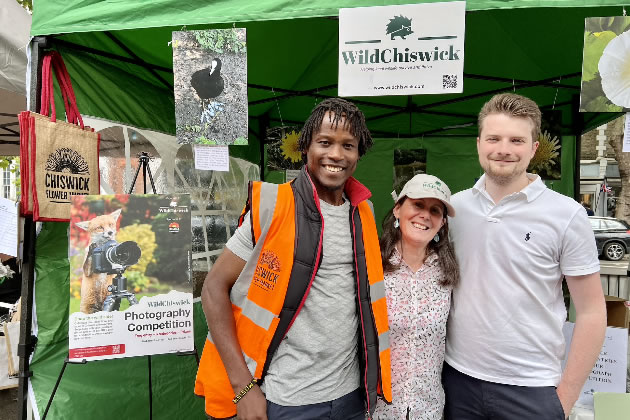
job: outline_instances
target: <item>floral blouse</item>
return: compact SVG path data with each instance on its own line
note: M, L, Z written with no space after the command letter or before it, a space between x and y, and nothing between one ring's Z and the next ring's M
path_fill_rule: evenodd
M402 261L399 253L395 250L390 261L401 266L396 270L385 274L385 283L390 333L392 392L393 400L391 406L379 399L373 418L377 420L428 420L441 420L444 406L444 393L441 382L441 375L444 359L446 324L450 307L451 295L451 286L446 287L439 284L443 274L436 254L429 255L419 270L414 273L406 263Z

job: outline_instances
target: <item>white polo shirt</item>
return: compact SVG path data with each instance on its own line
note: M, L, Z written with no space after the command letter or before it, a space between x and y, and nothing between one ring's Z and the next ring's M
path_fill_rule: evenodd
M561 284L563 275L576 276L599 272L599 262L593 232L583 207L572 199L548 189L537 175L527 174L532 182L521 191L505 197L496 205L485 189L485 175L480 178L473 188L454 195L451 201L456 210L457 217L449 219L449 226L461 272L461 281L454 291L447 329L445 361L459 371L473 377L492 382L523 386L557 386L561 377L561 364L565 346L562 330L566 317Z

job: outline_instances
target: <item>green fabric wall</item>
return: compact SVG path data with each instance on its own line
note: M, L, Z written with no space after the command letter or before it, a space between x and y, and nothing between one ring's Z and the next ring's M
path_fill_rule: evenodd
M458 138L433 137L421 139L377 139L371 150L360 160L355 174L356 178L370 188L378 225L380 230L380 225L385 215L393 206L393 200L391 196L393 181L393 157L395 149L418 149L423 148L427 150L427 173L434 175L443 180L450 187L452 194L471 187L483 173L478 161L475 138ZM562 179L553 181L545 181L548 187L567 196L573 196L573 188L575 153L575 138L565 136L562 142Z

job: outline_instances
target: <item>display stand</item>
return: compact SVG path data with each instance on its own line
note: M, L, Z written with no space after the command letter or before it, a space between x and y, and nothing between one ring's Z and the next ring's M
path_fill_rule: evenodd
M153 193L156 194L156 190L150 168L148 164L152 157L146 152L141 152L137 155L139 164L129 190L128 194L132 193L141 168L143 172L143 190L146 195L147 192L146 177L148 173ZM46 419L49 410L68 364L85 365L90 361L84 359L80 361L71 361L67 356L57 379L45 409L42 420ZM149 401L149 419L152 419L152 356L148 354L148 379ZM173 353L178 356L194 356L197 364L200 362L196 347L191 351ZM109 359L97 360L91 362L101 362ZM127 292L125 290L120 292Z

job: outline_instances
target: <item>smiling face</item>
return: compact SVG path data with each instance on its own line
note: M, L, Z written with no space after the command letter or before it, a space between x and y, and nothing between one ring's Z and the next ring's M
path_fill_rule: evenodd
M416 199L406 198L402 203L395 206L393 212L395 217L399 219L401 235L404 243L411 243L418 247L423 248L431 241L439 230L445 224L445 206L440 200L433 198L424 198Z
M306 151L307 168L320 199L334 205L342 204L343 187L350 176L354 173L359 158L358 141L348 130L343 118L335 128L330 117L330 113L326 113L318 132L313 134L312 140Z
M508 185L526 180L526 170L538 147L538 142L532 141L532 133L533 123L529 118L515 117L504 114L489 114L483 121L481 132L477 140L477 146L480 164L490 181L500 185Z

